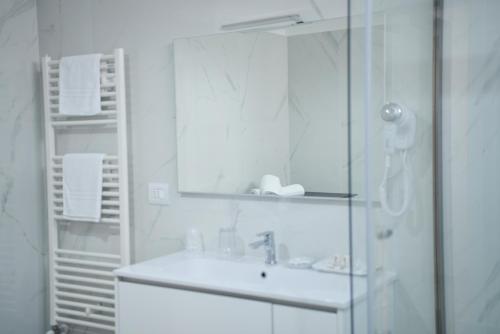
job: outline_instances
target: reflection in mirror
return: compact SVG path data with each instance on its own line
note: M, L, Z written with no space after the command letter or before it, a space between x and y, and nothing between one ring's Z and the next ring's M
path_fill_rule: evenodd
M277 31L245 31L179 39L174 42L176 81L177 131L179 191L193 193L276 195L283 196L348 196L347 107L347 31L344 19L297 25Z

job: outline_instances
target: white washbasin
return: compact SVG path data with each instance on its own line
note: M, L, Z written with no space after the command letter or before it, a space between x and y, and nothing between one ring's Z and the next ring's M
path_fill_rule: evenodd
M121 279L163 284L176 287L216 292L279 302L285 302L334 310L348 308L351 302L350 283L349 276L336 274L322 273L310 270L302 270L292 269L279 265L269 266L264 264L264 259L249 257L233 260L220 259L211 254L201 255L195 255L185 252L180 252L115 270L115 275ZM353 299L356 303L366 295L366 278L360 277L353 277ZM377 277L377 285L393 283L395 274L384 274Z

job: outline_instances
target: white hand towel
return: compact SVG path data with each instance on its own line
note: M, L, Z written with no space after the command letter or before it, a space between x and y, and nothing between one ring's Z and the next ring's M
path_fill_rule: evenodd
M292 185L286 186L281 188L281 192L280 190L279 195L284 197L295 196L302 196L305 194L305 190L303 186L299 184L294 184Z
M99 222L101 217L103 165L104 154L67 154L63 156L63 215L66 219L71 220Z
M59 113L67 115L79 115L84 116L95 115L101 111L100 76L100 60L101 56L97 54L88 55L67 57L63 57L60 62L59 77Z

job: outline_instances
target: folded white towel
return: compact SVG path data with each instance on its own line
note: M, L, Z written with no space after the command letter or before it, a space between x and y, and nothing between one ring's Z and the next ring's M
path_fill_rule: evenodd
M100 60L101 56L97 54L67 57L63 57L60 62L59 77L59 113L67 115L95 115L101 111L101 106L100 101L101 97L100 90Z
M104 154L67 154L63 156L63 215L66 219L71 220L99 222L101 217L102 191L102 174Z
M299 184L294 184L292 185L286 186L281 188L281 192L280 190L279 195L284 197L295 196L302 196L305 194L305 190L303 186Z
M294 184L286 186L282 186L279 177L273 175L267 174L262 177L260 187L261 188L251 189L251 193L257 195L276 195L284 197L297 196L302 196L305 194L305 190L303 186L299 184Z

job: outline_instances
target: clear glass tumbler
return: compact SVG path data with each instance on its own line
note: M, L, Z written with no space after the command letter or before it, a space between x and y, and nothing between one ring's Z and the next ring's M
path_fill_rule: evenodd
M237 241L236 233L235 228L229 227L227 228L220 228L219 232L219 236L218 255L223 258L233 258L238 256Z

